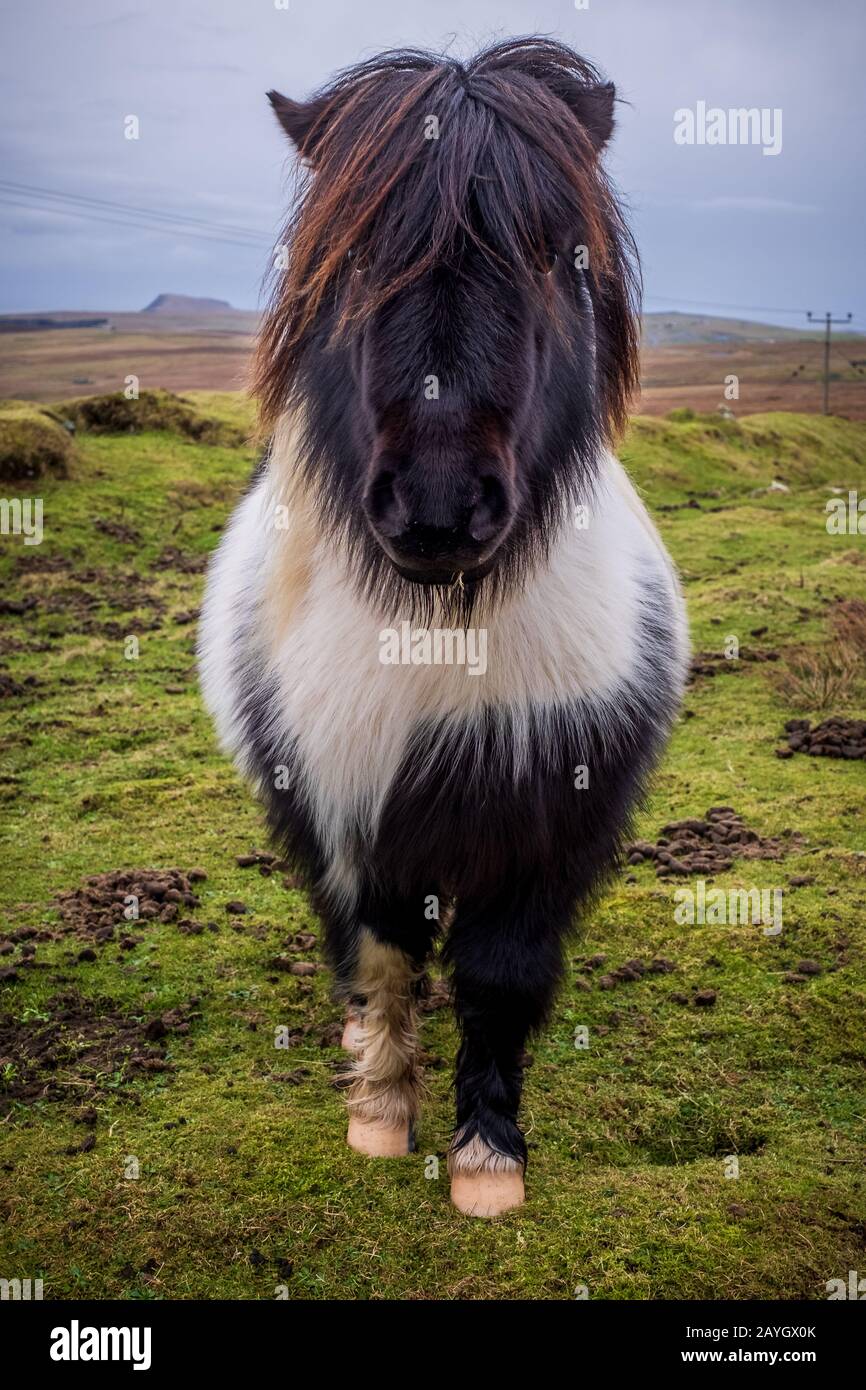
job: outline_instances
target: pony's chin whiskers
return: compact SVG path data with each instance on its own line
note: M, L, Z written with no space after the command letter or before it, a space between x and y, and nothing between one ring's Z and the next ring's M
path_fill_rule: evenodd
M483 596L487 595L493 587L493 574L478 580L468 580L461 576L448 584L421 584L405 579L388 561L358 575L358 584L363 597L378 611L389 615L397 621L407 620L419 627L445 626L464 629L470 626Z

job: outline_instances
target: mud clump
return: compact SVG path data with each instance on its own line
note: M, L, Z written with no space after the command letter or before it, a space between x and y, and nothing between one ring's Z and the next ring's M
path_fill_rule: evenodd
M22 682L17 681L5 670L0 670L0 700L18 698L29 696L37 689L45 684L33 675L25 676Z
M695 1005L699 1007L712 1007L716 1004L717 998L717 992L713 989L700 989L695 993L694 1000Z
M115 613L136 614L132 621L136 632L158 630L166 610L166 602L153 588L151 582L132 570L120 571L89 567L49 566L45 572L59 574L58 582L20 599L4 599L0 612L24 616L35 610L46 616L63 618L73 622L77 633L94 633L111 638L123 637L130 632L129 620L123 624L103 620L98 611L104 606ZM14 569L16 576L26 574L32 558L26 556L19 559ZM38 557L33 569L39 571ZM52 631L56 635L57 628L52 624Z
M788 758L799 752L814 757L829 757L853 760L866 760L866 720L850 719L834 716L812 727L809 720L794 719L787 722L783 728L789 742L786 747L776 748L776 757Z
M291 866L289 862L281 858L275 853L259 850L253 850L248 853L235 856L235 861L238 867L245 868L256 867L263 877L269 877L273 872L291 873Z
M670 974L676 971L676 964L665 958L655 957L648 964L639 958L628 960L621 966L599 977L597 983L601 990L612 990L618 985L639 981L648 975ZM589 960L584 967L584 971L595 969Z
M746 826L740 816L731 807L709 807L704 818L689 818L670 822L664 826L656 843L638 839L625 847L629 865L651 862L655 864L657 876L663 878L700 874L709 875L730 869L735 859L755 859L778 860L804 841L798 832L785 832L781 838L763 838L754 830Z
M170 1072L175 1068L166 1053L172 1036L188 1034L193 1021L201 1016L192 1008L199 1000L191 999L188 1006L167 1011L157 1019L129 1018L110 1000L85 998L75 993L65 993L49 999L40 1018L23 1021L5 1019L0 1022L0 1114L6 1114L16 1103L31 1104L37 1101L63 1102L77 1107L99 1095L103 1087L113 1094L128 1081L150 1074ZM95 1127L97 1115L91 1107L78 1112L78 1122ZM75 1152L87 1151L83 1145L75 1145Z
M94 529L100 533L123 544L139 544L141 540L141 534L136 528L121 521L98 517L93 520Z
M428 1015L450 1007L452 1003L452 993L450 981L444 977L430 977L425 974L416 984L416 1006L419 1014Z
M310 977L323 970L324 966L316 963L304 961L291 961L285 956L276 956L269 963L269 969L299 977Z
M54 901L65 928L99 943L113 939L117 928L130 928L148 921L170 922L177 918L181 910L199 907L200 901L192 886L207 877L203 869L172 869L118 870L89 876L81 887L59 893Z
M209 555L202 553L191 553L185 552L170 544L162 550L155 563L158 570L172 569L185 574L196 574L203 573L207 567Z
M741 663L758 663L775 662L780 659L779 650L741 647L736 658L728 658L723 654L702 651L696 653L690 664L687 684L691 684L700 677L714 677L720 674L729 674L741 669Z

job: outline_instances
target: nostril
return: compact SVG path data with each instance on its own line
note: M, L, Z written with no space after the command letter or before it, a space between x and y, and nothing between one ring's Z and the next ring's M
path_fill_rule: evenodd
M368 486L365 498L365 504L368 516L373 525L384 535L391 536L398 535L405 525L405 519L395 486L395 474L387 469L382 469L374 477Z
M475 541L483 544L499 534L509 521L511 514L511 505L509 493L503 481L494 475L486 475L480 479L481 495L473 509L469 525L469 533Z

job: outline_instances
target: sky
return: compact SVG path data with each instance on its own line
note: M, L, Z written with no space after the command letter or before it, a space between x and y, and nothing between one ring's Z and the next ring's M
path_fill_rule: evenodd
M713 313L800 326L806 311L854 314L855 324L866 330L866 287L863 266L866 190L861 149L866 130L863 67L866 7L861 0L362 0L14 0L0 0L0 73L4 95L0 137L0 311L140 309L160 292L214 296L241 308L257 308L271 244L287 206L290 153L263 94L272 87L299 99L341 68L387 47L405 44L466 54L495 38L539 32L561 38L602 68L623 99L607 164L626 201L643 260L646 309ZM777 154L765 154L760 144L677 143L675 131L702 102L707 109L754 108L767 111L767 144L782 142ZM159 230L104 202L160 215ZM56 194L86 199L94 220ZM124 136L128 116L138 119L138 140Z

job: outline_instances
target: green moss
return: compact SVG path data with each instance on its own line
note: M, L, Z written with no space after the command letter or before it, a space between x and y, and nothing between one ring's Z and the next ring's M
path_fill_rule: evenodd
M142 433L148 431L167 430L205 444L242 445L248 432L244 427L242 413L238 411L204 414L189 399L163 389L141 390L136 398L128 398L124 392L84 397L59 403L56 410L71 419L79 429L96 434ZM219 393L197 393L204 399L214 400Z
M41 478L49 474L64 478L75 455L69 431L45 409L23 402L8 401L0 403L0 482L15 482Z
M637 482L652 488L656 505L716 491L722 501L741 497L778 479L792 488L808 489L826 496L826 485L845 486L863 475L863 422L813 415L771 413L727 419L717 415L699 415L688 409L669 413L668 418L636 417L620 453Z
M266 842L259 811L217 749L195 687L193 641L202 563L250 472L253 450L203 445L163 428L133 436L80 434L74 486L45 479L45 542L25 552L5 537L0 566L4 596L36 602L8 620L5 669L25 692L3 701L0 723L0 910L5 931L59 926L54 896L93 873L121 867L204 866L195 935L170 922L141 924L129 951L114 943L79 961L80 938L36 939L36 963L0 992L2 1023L39 1027L62 1012L66 995L143 1021L180 1007L194 1011L189 1032L169 1036L166 1054L174 1069L147 1078L123 1066L94 1076L73 1038L57 1080L70 1098L13 1105L0 1131L0 1266L5 1276L44 1277L46 1297L272 1298L281 1284L296 1298L569 1298L584 1283L593 1298L824 1298L826 1281L862 1267L864 1203L862 1099L866 860L862 856L863 764L773 755L784 719L816 711L781 706L766 666L746 663L693 686L638 830L654 837L665 820L729 803L765 836L796 830L806 837L784 861L737 861L718 885L785 888L784 933L774 939L753 928L677 925L672 890L642 864L616 881L573 945L567 981L527 1075L524 1117L531 1148L527 1208L496 1224L468 1222L449 1207L444 1157L452 1115L453 1021L442 1011L422 1022L429 1089L414 1158L369 1163L345 1148L343 1103L333 1084L342 1055L322 1037L337 1020L325 973L299 980L272 967L275 956L319 959L318 946L298 951L287 938L319 929L305 896L234 862L237 855ZM725 635L772 648L825 640L832 599L866 594L861 538L828 536L824 510L828 485L864 488L864 424L775 414L736 420L635 421L623 452L683 572L696 647L720 652ZM604 991L583 960L600 951L611 969L633 957L670 959L677 969ZM192 409L240 428L244 404L191 393ZM797 985L785 977L806 957L822 972ZM95 1130L75 1122L82 1103L97 1109ZM712 1009L692 1004L696 989L717 991ZM297 1040L286 1052L273 1046L280 1024ZM240 897L252 911L233 920L224 903ZM791 491L751 494L777 476ZM849 692L853 711L866 705L862 681ZM589 1049L574 1047L577 1026L589 1028ZM138 659L127 659L127 636L138 636ZM20 943L1 965L22 961Z
M238 430L245 440L252 436L256 425L256 411L250 398L242 392L225 392L201 390L190 390L185 393L184 400L188 401L202 414L231 426Z

